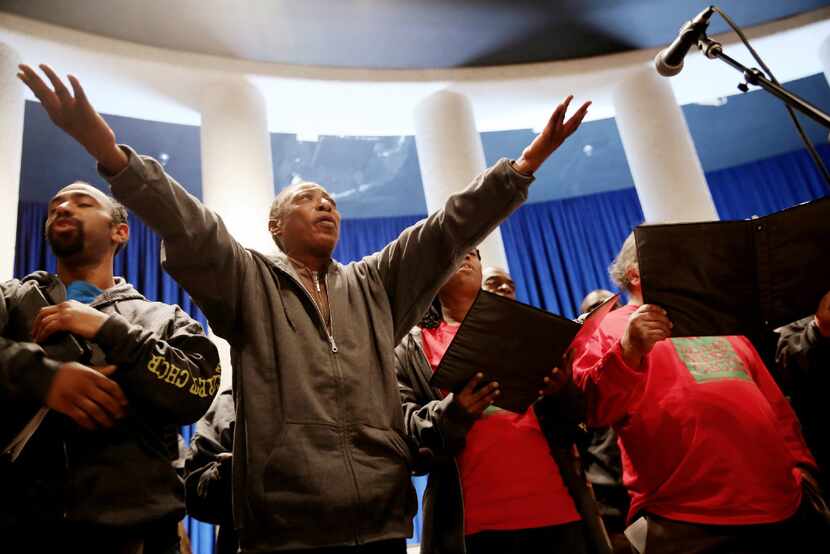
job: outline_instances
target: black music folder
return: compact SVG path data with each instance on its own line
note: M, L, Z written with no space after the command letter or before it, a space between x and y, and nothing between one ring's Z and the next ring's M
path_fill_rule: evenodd
M742 221L641 225L635 231L644 302L665 308L673 324L672 336L744 335L752 338L761 338L772 329L815 313L822 296L830 290L830 196L763 217Z
M434 387L455 392L460 391L478 371L484 374L482 385L497 380L501 393L495 402L497 406L521 414L538 398L538 391L544 386L543 379L555 367L562 367L564 355L573 344L593 334L604 316L614 307L617 299L616 295L597 307L581 325L567 318L481 290L431 379L430 384Z

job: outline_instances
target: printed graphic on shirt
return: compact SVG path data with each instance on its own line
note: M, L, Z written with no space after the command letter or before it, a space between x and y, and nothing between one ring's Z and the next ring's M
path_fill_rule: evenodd
M695 381L699 383L729 379L752 381L746 366L733 347L730 341L724 337L692 337L690 338L672 338L671 340L681 360L687 367Z
M186 389L189 394L203 398L214 395L218 389L221 377L221 366L217 366L212 377L208 378L201 378L192 374L186 369L178 366L168 361L162 356L153 355L147 364L146 368L149 372L154 374L158 379L163 381L180 389L184 389L189 384L191 385Z

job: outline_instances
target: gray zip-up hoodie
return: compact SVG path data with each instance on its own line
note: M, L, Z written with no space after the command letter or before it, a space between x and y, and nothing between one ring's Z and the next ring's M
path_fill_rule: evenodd
M230 236L221 219L178 185L156 161L124 148L129 157L128 167L109 179L114 195L164 238L163 266L191 295L210 320L213 330L231 343L237 420L234 448L234 515L244 553L368 543L410 535L417 501L410 481L411 451L405 435L394 365L394 347L422 315L437 291L465 254L525 200L532 178L518 174L505 158L476 178L466 190L449 198L444 209L407 229L381 251L347 266L332 261L324 276L331 316L330 334L291 262L282 254L270 258L244 248Z
M109 429L85 431L61 414L50 411L17 460L0 467L0 530L7 532L23 525L48 529L50 523L65 522L121 528L146 526L160 521L177 522L184 514L184 489L171 464L177 457L177 426L194 422L206 412L219 386L219 357L215 346L203 333L201 326L176 306L149 301L118 276L115 286L102 292L89 306L110 316L90 343L93 365L117 364L118 368L111 378L121 386L129 403L126 416ZM41 271L22 279L0 283L0 435L3 447L18 432L42 405L60 362L49 358L29 335L32 314L21 314L21 307L39 285L56 304L66 300L66 289L57 276Z

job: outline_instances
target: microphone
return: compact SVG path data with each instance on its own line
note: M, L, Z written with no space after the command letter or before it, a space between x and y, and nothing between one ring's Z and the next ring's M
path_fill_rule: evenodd
M685 56L704 34L709 24L709 20L715 12L715 6L709 6L698 14L695 18L689 21L681 28L677 37L671 44L659 52L655 57L654 61L657 72L664 77L670 77L676 75L683 69Z

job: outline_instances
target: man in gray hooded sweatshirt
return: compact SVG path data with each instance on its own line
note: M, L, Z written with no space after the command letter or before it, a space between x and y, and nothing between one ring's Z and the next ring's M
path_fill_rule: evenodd
M97 161L115 196L164 238L163 267L188 291L207 316L215 332L231 343L237 422L233 452L234 518L243 552L305 551L403 553L417 506L410 479L412 452L405 436L394 364L394 347L424 313L438 289L466 254L526 199L533 173L579 125L587 110L588 102L565 122L569 98L555 110L546 127L516 161L500 160L447 202L444 208L409 228L379 252L344 267L330 258L339 236L340 217L333 199L321 185L304 182L281 191L272 205L268 228L282 252L271 258L243 247L229 234L221 219L169 177L158 162L117 144L112 130L90 105L77 78L69 76L72 93L48 66L40 66L53 85L50 89L29 66L20 66L19 78L38 96L53 122L77 140Z
M129 238L126 209L87 183L72 183L50 199L44 233L57 259L57 274L37 271L19 280L0 282L0 515L0 552L83 552L91 554L178 554L177 524L185 514L184 489L172 465L177 456L177 426L195 422L208 408L220 382L219 357L215 345L203 334L201 326L176 306L149 301L113 272L113 257ZM56 347L68 341L72 335L77 350Z

